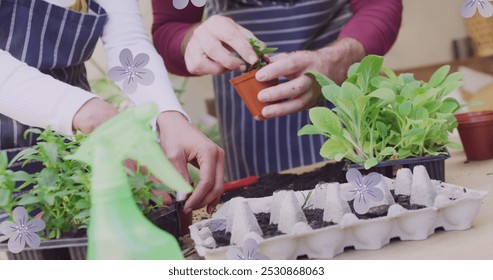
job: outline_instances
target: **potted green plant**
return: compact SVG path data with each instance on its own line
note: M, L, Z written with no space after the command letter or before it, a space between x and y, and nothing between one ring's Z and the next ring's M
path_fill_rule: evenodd
M394 166L411 168L417 165L424 165L433 179L444 180L444 160L449 156L446 147L461 149L459 144L449 141L448 135L458 126L454 114L461 106L455 99L446 96L461 85L462 73L449 73L450 67L444 66L438 69L427 82L415 80L412 74L397 74L383 66L383 57L370 55L349 68L347 79L339 86L321 73L307 73L315 78L322 88L323 97L333 104L334 108L318 107L310 109L309 113L312 124L305 125L297 135L320 134L328 138L319 152L323 157L339 161L343 159L353 163L352 167L379 172L389 177L393 176Z
M4 216L11 216L15 207L22 206L32 215L39 215L46 225L44 231L39 233L43 240L39 249L33 250L28 248L17 254L8 253L10 259L85 259L87 239L85 233L90 217L90 181L91 171L89 166L79 161L65 159L74 152L85 138L83 134L77 134L72 140L50 130L31 129L27 133L38 134L37 142L35 146L23 150L10 160L10 166L17 165L17 170L10 169L8 163L9 159L6 153L0 153L0 213L4 212ZM150 173L142 171L138 164L135 172L128 170L129 180L132 187L134 198L142 212L156 225L172 234L178 239L181 230L180 217L181 203L177 203L163 208L163 198L154 196L151 190L171 192L167 187L162 184L155 183L150 180ZM36 162L42 166L38 171L31 173L26 172L22 167ZM7 251L7 244L3 243L0 247L0 251Z
M262 114L262 109L269 104L258 100L258 93L263 89L277 85L278 83L277 79L265 82L260 82L255 79L255 75L259 69L267 65L268 61L266 55L277 50L277 48L268 48L263 46L261 42L253 38L249 38L249 42L259 59L255 64L251 65L245 62L247 66L245 73L230 80L230 82L234 87L251 113L255 117L260 117Z

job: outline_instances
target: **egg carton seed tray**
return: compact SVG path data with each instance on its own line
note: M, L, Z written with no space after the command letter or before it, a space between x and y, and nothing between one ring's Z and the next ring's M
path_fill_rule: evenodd
M370 210L383 206L388 209L385 216L368 219L359 219L346 202L341 199L340 190L347 184L329 183L318 184L312 191L279 191L269 197L257 198L235 198L225 203L210 219L199 222L190 226L190 232L198 254L206 259L227 259L227 251L235 248L240 249L246 240L253 239L257 242L259 252L271 259L296 259L299 255L314 259L329 259L343 252L344 248L352 246L357 250L377 250L389 243L391 239L397 237L401 240L424 240L434 233L435 229L442 227L445 231L469 229L480 208L481 202L488 192L474 190L429 179L424 168L415 167L414 174L408 169L400 169L395 180L386 177L376 186L385 193L385 200L379 204L370 205ZM277 224L277 229L284 234L272 237L264 236L255 215L261 213L270 213L270 224ZM314 229L310 226L302 208L308 209L323 209L323 221L336 224ZM408 195L411 203L425 208L410 211L394 201L392 191L396 195ZM212 234L218 231L224 231L230 234L230 244L226 246L218 246Z

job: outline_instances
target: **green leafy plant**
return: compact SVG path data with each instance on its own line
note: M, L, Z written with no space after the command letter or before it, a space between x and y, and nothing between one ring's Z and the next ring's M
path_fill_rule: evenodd
M278 49L276 48L271 48L265 47L263 43L260 41L254 38L249 38L248 40L249 42L259 59L255 64L251 65L249 64L245 61L247 67L245 72L249 72L253 70L259 69L267 65L269 63L266 59L266 55L276 51Z
M64 159L66 156L72 154L86 137L80 133L70 139L49 129L42 131L38 129L30 129L26 133L38 134L37 144L20 152L10 163L20 162L24 165L31 162L42 162L43 170L34 174L29 174L23 171L13 171L8 169L6 153L0 153L0 209L11 214L15 206L22 206L29 212L39 208L43 213L42 219L46 222L44 238L60 238L62 234L88 227L90 215L90 181L91 171L89 166L78 161ZM169 191L164 185L153 183L148 172L143 172L138 164L135 172L128 171L130 183L133 187L133 195L140 209L146 214L163 204L163 197L155 197L152 193L152 189L159 191ZM33 188L26 192L28 186Z
M314 72L307 74L314 77L321 86L323 97L333 104L334 108L317 107L310 109L309 113L312 124L305 125L298 133L298 135L320 134L329 137L319 152L324 157L339 161L343 159L362 165L368 169L385 160L400 159L430 155L435 156L446 152L446 147L461 149L459 144L449 141L448 135L457 125L454 114L461 106L455 99L446 96L461 85L462 73L457 72L449 74L450 66L444 66L438 69L427 82L415 80L412 74L403 74L397 75L391 70L383 66L383 58L379 56L369 55L360 62L353 65L348 69L348 78L339 86L322 74Z

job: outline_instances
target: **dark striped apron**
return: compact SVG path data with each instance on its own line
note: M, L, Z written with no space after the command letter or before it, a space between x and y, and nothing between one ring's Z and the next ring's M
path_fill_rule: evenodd
M216 111L218 115L221 131L221 138L226 156L226 169L229 180L235 180L249 176L275 172L322 161L319 151L325 140L320 136L307 136L297 137L297 131L303 126L309 123L308 110L286 116L265 121L255 121L229 82L231 78L238 76L239 72L232 72L213 77L213 82L216 100ZM348 0L290 0L265 1L247 0L211 0L207 7L209 15L218 14L232 18L238 23L252 32L269 46L278 48L278 52L286 52L300 50L316 50L336 40L341 29L348 21L353 14Z
M98 39L102 33L107 18L106 13L95 1L88 0L90 12L86 14L79 13L65 8L50 4L42 0L0 0L0 49L5 50L19 60L63 82L86 90L90 90L84 63L91 57ZM23 133L29 127L0 114L0 150L33 145L35 140L32 136L24 140ZM44 94L41 88L39 94Z

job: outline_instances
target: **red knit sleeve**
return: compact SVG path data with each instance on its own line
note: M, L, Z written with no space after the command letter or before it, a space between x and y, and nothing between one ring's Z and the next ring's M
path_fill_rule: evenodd
M354 15L340 33L338 38L352 38L362 43L366 50L367 54L371 54L384 55L391 47L396 40L401 23L402 13L402 0L350 0Z
M171 0L152 0L153 14L153 21L152 32L154 44L158 52L162 57L168 71L174 74L184 76L192 76L187 70L183 55L181 53L180 46L184 37L193 24L200 22L203 14L204 8L199 8L189 4L185 9L181 10L174 8Z

